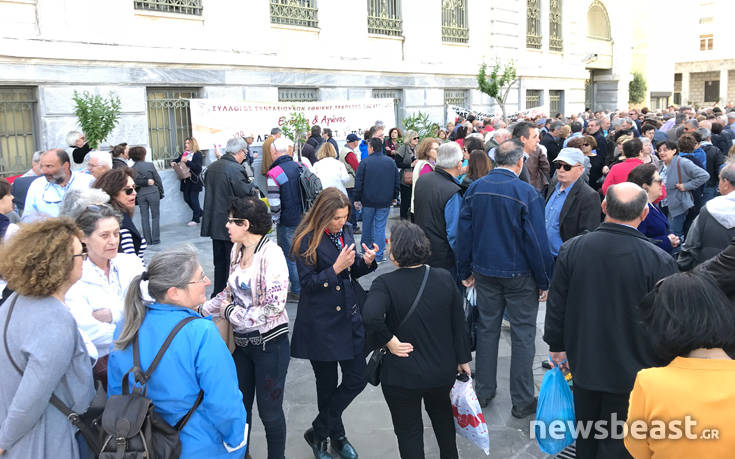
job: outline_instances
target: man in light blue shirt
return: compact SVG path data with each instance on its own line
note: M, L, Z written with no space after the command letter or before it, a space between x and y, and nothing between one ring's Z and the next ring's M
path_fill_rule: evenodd
M94 180L92 175L79 172L72 172L68 154L62 149L52 149L42 154L40 160L41 173L46 180L39 179L32 182L28 190L23 214L33 219L41 217L58 217L64 197L69 190L89 188Z

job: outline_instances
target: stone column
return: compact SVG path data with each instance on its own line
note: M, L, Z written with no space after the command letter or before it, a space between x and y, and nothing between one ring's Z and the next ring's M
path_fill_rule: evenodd
M719 93L719 99L723 106L727 105L728 101L728 68L726 67L720 70Z
M681 106L689 105L690 89L690 75L688 71L683 71L682 74L681 102Z

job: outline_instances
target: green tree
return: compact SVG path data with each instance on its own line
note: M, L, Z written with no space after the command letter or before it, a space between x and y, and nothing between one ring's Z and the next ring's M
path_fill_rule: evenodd
M488 76L487 71L487 64L483 63L480 68L477 78L480 91L492 97L498 104L501 108L503 119L506 120L506 113L505 104L511 88L517 81L517 72L514 63L507 63L501 66L500 62L496 62Z
M438 125L430 120L428 115L419 111L403 119L403 124L406 130L413 130L417 132L420 139L422 140L427 137L437 137L439 129Z
M633 72L633 79L629 83L629 103L640 103L644 101L646 93L647 87L646 81L643 75L639 72Z
M306 138L311 128L309 122L302 112L292 112L288 119L284 120L281 126L284 135L293 141L295 145L295 151L300 154L302 143Z
M120 110L120 98L110 93L108 98L104 98L97 94L90 94L87 90L80 94L74 90L75 113L78 119L79 124L91 148L96 150L101 142L105 140L119 122Z

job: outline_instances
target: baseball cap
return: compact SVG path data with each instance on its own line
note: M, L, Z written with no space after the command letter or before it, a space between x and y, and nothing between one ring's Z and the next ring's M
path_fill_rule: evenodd
M347 135L346 140L348 142L352 142L362 140L356 135L357 134L351 133Z
M570 165L584 164L584 155L580 149L572 147L567 147L562 149L558 155L554 160L554 162L562 161Z

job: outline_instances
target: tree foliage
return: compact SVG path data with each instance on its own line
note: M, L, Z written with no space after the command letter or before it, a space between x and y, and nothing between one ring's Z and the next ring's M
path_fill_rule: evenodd
M483 63L480 68L477 78L480 91L493 98L500 105L504 120L506 118L505 103L511 88L517 80L517 72L515 66L512 62L502 65L497 61L492 68L489 75L487 73L487 64Z
M428 114L423 113L419 111L403 119L403 124L406 130L413 130L417 132L420 139L422 140L427 137L437 137L439 128L437 124L431 121Z
M293 141L295 145L295 152L298 153L301 151L301 146L310 132L311 127L307 118L300 112L294 112L289 115L289 118L285 120L281 126L284 135Z
M109 94L109 98L104 98L97 94L90 94L87 90L80 94L74 90L75 113L78 119L79 124L91 148L96 150L101 142L105 140L119 122L121 104L119 98L111 93Z
M633 72L633 79L629 83L629 103L640 103L644 101L646 93L647 87L646 81L643 75L639 72Z

